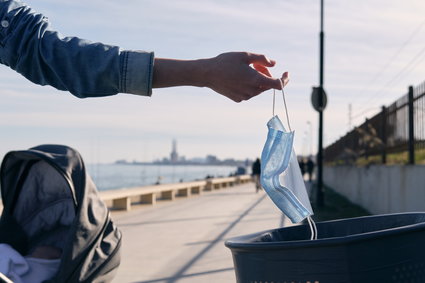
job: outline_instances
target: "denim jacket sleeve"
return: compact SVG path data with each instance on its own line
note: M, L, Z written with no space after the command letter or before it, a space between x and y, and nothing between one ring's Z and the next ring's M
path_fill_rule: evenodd
M64 37L59 33L51 29L48 19L18 0L0 0L0 63L9 66L36 84L49 85L61 90L67 90L79 98L105 96L120 93L129 93L150 96L152 92L152 82L154 54L150 52L122 50L118 47L99 43L95 43L74 37Z

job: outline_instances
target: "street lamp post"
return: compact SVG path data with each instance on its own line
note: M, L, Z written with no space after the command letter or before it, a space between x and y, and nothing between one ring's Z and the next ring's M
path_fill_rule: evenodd
M323 108L318 111L319 113L319 124L318 145L317 166L318 170L317 183L317 192L316 200L318 208L324 206L323 181L323 112ZM319 92L324 93L324 87L323 89L324 81L324 30L323 26L324 26L323 20L324 16L324 0L321 0L320 21L320 60L319 83ZM323 100L323 95L319 95L319 105L323 105L324 101Z

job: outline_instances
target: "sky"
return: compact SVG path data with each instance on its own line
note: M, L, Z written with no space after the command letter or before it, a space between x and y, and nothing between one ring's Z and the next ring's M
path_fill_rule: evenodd
M188 87L154 89L152 97L121 94L112 97L79 99L66 92L33 84L6 66L0 65L1 102L0 107L0 157L12 150L22 150L41 144L64 144L78 149L87 163L107 163L120 159L148 161L169 156L173 139L177 140L177 152L187 158L200 157L212 154L220 158L253 159L260 156L267 134L266 122L272 117L272 91L268 91L248 101L237 103L206 88ZM320 0L279 1L225 0L183 0L179 1L149 0L114 1L110 0L26 0L32 8L48 17L54 29L66 36L73 36L119 46L123 49L154 51L156 57L183 59L210 58L227 51L246 51L263 54L278 62L270 71L277 78L285 71L290 72L290 81L285 90L291 127L295 132L295 151L305 155L317 152L318 113L312 108L310 99L313 86L317 86L319 81L319 56ZM328 104L324 113L324 146L329 145L355 126L377 113L382 105L388 105L406 93L409 85L417 85L425 81L425 6L424 0L396 1L392 0L325 1L325 64L324 87L328 96ZM281 118L285 117L281 94L277 93L276 112Z

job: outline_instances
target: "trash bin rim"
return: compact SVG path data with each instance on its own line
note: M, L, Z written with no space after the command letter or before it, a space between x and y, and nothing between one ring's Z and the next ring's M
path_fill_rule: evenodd
M264 242L247 242L247 240L257 238L261 235L283 229L291 228L296 226L285 227L266 230L259 232L246 235L238 236L229 239L225 241L225 246L233 250L243 251L246 250L280 250L304 247L312 247L316 246L320 247L345 245L349 243L365 241L377 238L388 237L397 234L401 234L408 233L419 230L425 230L425 222L422 222L398 227L347 236L336 237L313 240L303 240ZM361 217L340 219L320 222L318 223L323 223L342 222L347 220L382 217L388 216L407 215L421 215L425 217L425 212L408 212L406 213L401 213L385 214L365 216Z

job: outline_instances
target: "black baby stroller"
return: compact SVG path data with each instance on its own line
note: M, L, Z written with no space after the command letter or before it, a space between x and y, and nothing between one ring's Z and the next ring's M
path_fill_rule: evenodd
M110 282L115 274L119 265L120 259L121 233L112 222L107 208L98 196L95 185L86 171L83 161L79 153L69 147L58 145L43 145L26 150L9 152L4 158L0 173L1 191L4 208L0 219L0 243L7 243L23 255L27 255L31 250L38 246L52 246L61 250L61 260L58 271L52 279L44 282Z

